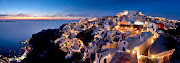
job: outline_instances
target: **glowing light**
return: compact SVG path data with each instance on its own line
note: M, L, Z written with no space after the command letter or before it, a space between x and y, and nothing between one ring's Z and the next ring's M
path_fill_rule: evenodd
M111 57L110 53L108 56L109 57Z
M80 52L80 49L77 51Z
M154 54L153 56L152 54L152 58L155 58Z
M116 27L115 25L115 29L118 30L119 28L118 24Z
M68 38L68 35L64 36L67 38Z
M26 56L22 56L21 59L24 59L25 57Z
M138 52L137 55L138 59L142 56L142 54L141 56Z
M153 41L151 43L155 42L154 41L152 37L151 41Z
M136 32L138 35L138 30Z
M132 51L133 54L137 52L136 51Z
M143 22L136 22L133 24L139 25L143 25Z
M128 13L128 11L124 11L124 15L127 15Z
M124 33L124 31L120 30L121 33Z
M96 63L94 60L93 63Z

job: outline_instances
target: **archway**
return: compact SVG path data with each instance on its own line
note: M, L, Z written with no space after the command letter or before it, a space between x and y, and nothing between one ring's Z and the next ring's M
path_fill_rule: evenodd
M107 63L107 61L108 60L104 59L104 63Z

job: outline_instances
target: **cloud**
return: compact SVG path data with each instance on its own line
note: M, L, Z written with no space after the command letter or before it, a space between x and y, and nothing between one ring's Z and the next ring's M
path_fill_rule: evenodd
M0 16L9 16L6 14L0 14Z
M60 13L56 13L58 14L50 15L36 16L37 17L92 17L90 14L84 13L79 14L75 13L66 14ZM34 17L36 15L28 14L21 13L17 14L0 14L0 17Z
M51 16L52 17L60 17L65 16L60 13L58 13ZM49 16L48 14L47 16Z
M28 17L33 16L31 14L27 14L19 13L20 14L12 15L13 16L24 17Z
M88 14L77 14L73 13L67 14L59 13L52 15L46 15L38 16L30 14L18 13L20 14L12 14L14 15L6 14L0 14L0 19L65 19L69 20L69 19L73 20L77 20L81 18L83 19L87 18L91 18L92 17Z
M11 15L9 14L0 14L0 17L29 17L33 15L29 14L26 14L20 13L18 14Z
M25 19L30 20L79 20L81 18L83 19L88 18L92 18L90 17L86 17L89 15L85 14L75 14L73 13L64 15L59 13L58 14L50 15L34 16L36 15L26 14L21 13L13 15L0 14L0 21L1 19L6 20L15 20L13 19L18 20L27 20Z
M89 17L91 15L87 14L83 13L85 14L78 14L72 13L65 16L76 17Z
M90 15L88 14L78 14L72 13L68 14L56 13L58 14L50 15L45 15L43 16L50 17L90 17Z
M72 13L65 16L75 17L78 16L73 13Z

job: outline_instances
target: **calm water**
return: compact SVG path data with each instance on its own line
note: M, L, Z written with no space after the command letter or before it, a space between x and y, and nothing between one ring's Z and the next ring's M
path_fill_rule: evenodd
M26 41L24 40L28 39L32 37L32 34L34 34L41 31L41 30L46 29L51 29L58 28L63 24L73 22L78 20L25 20L23 21L22 19L21 21L11 22L0 22L0 55L2 55L8 57L13 57L14 55L18 56L16 55L20 55L24 52L21 52L24 50L20 50L20 47L24 46L19 43L22 41ZM9 52L11 49L11 53Z

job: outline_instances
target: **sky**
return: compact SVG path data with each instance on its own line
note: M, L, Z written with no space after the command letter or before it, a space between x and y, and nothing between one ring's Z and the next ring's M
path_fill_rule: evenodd
M179 6L180 0L0 0L0 20L5 19L54 19L52 18L61 19L65 19L70 20L88 17L95 17L112 16L119 12L123 12L125 10L135 10L139 11L143 13L147 16L151 16L164 17L170 19L175 19L180 20L180 4Z

